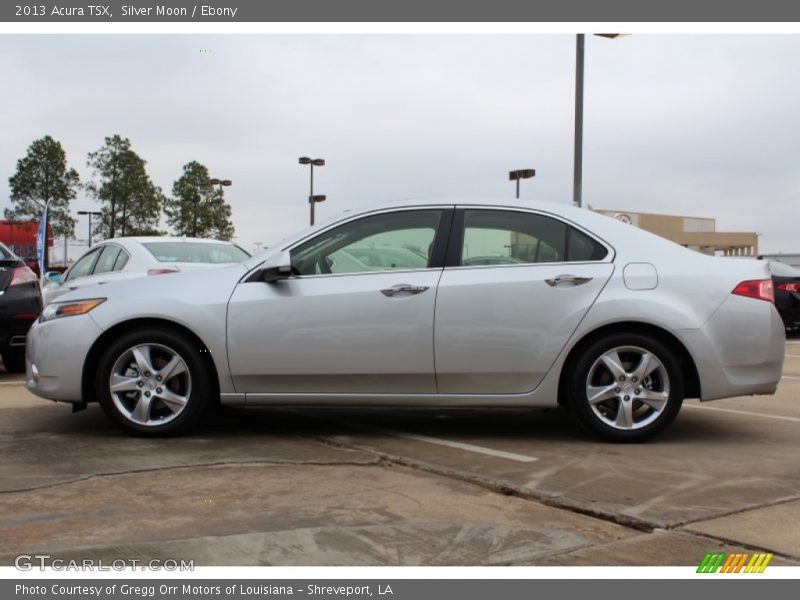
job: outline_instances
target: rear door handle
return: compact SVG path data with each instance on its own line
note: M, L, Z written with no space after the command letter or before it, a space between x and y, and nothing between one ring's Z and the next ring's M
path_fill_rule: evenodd
M408 284L399 284L389 288L380 290L382 294L388 297L391 297L399 295L414 295L422 293L429 289L429 286L415 286Z
M551 279L545 279L545 281L549 286L554 287L560 284L572 283L575 286L581 285L588 282L592 280L592 277L584 277L573 275L560 275L556 277Z

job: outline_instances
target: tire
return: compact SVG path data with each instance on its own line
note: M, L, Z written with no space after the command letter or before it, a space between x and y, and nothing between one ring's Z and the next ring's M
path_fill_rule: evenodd
M95 382L96 395L107 417L127 431L145 437L173 436L186 432L198 423L211 405L212 380L200 353L201 349L181 334L165 330L148 328L127 333L112 343L104 352L97 371Z
M582 428L606 440L616 442L638 442L649 438L666 428L678 416L684 397L684 383L681 368L673 352L660 341L644 335L632 333L616 333L594 342L582 351L572 365L567 384L567 401L572 413Z
M26 368L25 359L25 353L24 348L15 348L13 349L9 349L2 353L3 364L7 372L16 374L25 373Z

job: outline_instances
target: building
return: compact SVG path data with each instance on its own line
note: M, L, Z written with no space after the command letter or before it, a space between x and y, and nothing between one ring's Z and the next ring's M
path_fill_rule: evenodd
M716 232L716 219L704 218L604 209L592 209L597 212L641 228L684 246L709 255L721 254L727 256L751 256L755 258L758 254L758 234L754 232Z
M4 244L23 260L36 262L36 236L38 228L38 222L34 221L14 221L0 220L0 241ZM51 224L47 225L47 247L53 247L53 234Z

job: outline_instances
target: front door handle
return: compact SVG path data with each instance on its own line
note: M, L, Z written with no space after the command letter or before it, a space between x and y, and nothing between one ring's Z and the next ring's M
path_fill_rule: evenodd
M592 280L592 277L584 277L573 275L560 275L556 277L551 279L545 279L545 281L549 286L554 287L560 284L570 283L576 286L581 285L588 282Z
M408 284L399 284L389 288L380 290L382 294L388 297L391 297L399 295L414 295L422 293L429 289L429 286L415 286Z

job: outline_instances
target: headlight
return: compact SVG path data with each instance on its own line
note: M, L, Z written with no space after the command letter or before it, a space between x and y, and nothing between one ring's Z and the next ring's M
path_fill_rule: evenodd
M106 298L89 299L54 303L47 305L40 315L39 320L43 322L58 318L83 314L87 313L102 303L105 302Z

